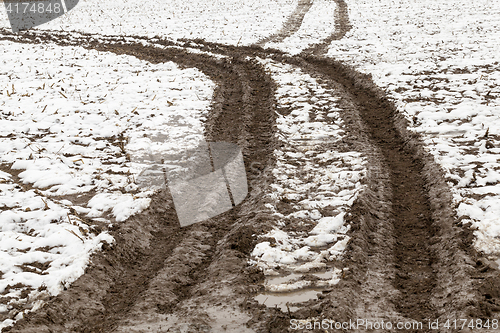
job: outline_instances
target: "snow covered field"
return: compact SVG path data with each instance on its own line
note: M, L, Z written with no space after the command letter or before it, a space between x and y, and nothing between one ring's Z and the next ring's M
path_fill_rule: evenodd
M224 0L208 1L186 1L180 0L168 1L154 0L156 1L139 2L132 0L126 0L118 3L111 1L85 0L79 2L75 8L62 16L37 28L43 30L53 30L76 31L88 33L97 33L105 35L133 35L153 37L157 36L170 39L188 38L190 39L201 38L208 41L239 45L255 43L262 38L273 33L279 28L296 6L298 0L246 1ZM0 27L10 27L5 10L0 10Z
M333 42L330 47L328 56L343 60L364 72L372 74L376 83L385 89L396 102L399 110L407 116L414 130L422 135L428 148L445 171L447 179L453 191L457 214L463 223L471 222L476 231L475 247L488 254L500 255L500 134L500 60L497 53L500 48L500 2L487 0L467 1L463 0L451 1L443 0L431 1L383 0L379 1L347 0L353 29L342 40Z
M55 295L82 274L92 252L100 247L102 241L113 242L112 237L104 230L113 223L118 223L149 206L151 191L147 188L137 188L137 176L149 166L148 154L177 154L185 149L196 146L203 138L202 122L213 94L214 84L196 69L179 69L173 62L154 65L130 56L121 56L74 47L64 47L13 43L0 41L0 62L2 66L0 78L1 113L0 128L0 191L0 314L34 306L34 301L46 294ZM105 228L101 230L88 226L98 224ZM162 140L155 140L160 135Z

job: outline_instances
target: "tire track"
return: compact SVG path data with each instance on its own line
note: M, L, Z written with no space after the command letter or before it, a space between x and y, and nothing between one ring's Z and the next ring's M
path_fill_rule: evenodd
M280 60L293 64L320 78L324 78L334 87L344 92L346 106L344 116L350 132L357 142L359 151L363 151L370 160L369 189L360 197L352 208L349 220L353 228L352 241L347 251L345 264L349 272L334 290L329 292L321 303L315 305L316 317L345 321L354 318L371 318L393 322L420 321L427 325L427 320L439 319L442 323L447 320L485 318L490 316L493 302L485 300L480 291L483 285L476 282L478 271L475 266L477 255L472 248L470 232L459 227L452 209L452 198L439 166L424 148L417 135L407 130L407 123L381 90L374 84L369 75L363 75L340 63L315 57L295 58L284 57ZM306 311L297 313L301 319L307 318ZM413 332L427 331L423 329L409 330Z
M342 39L346 34L352 27L349 20L349 13L347 3L343 0L334 0L337 5L335 12L335 31L328 37L318 44L313 45L303 51L302 52L302 56L311 55L322 56L328 52L328 47L332 41Z
M477 277L476 262L478 255L472 248L470 232L459 227L452 209L452 197L439 166L425 149L417 135L407 130L407 122L385 95L373 82L370 76L358 74L352 69L334 61L306 56L305 61L317 75L325 75L346 89L347 96L351 97L361 121L361 125L381 158L377 163L377 154L369 154L374 165L383 166L376 172L370 172L372 187L358 202L358 207L353 208L355 230L347 262L352 265L351 272L362 267L367 267L361 275L353 274L353 287L343 291L333 299L354 291L356 284L361 285L355 302L345 303L355 309L356 318L379 318L394 321L416 320L427 324L427 320L439 319L443 324L446 320L485 318L491 316L491 307L481 294L482 285L474 281ZM334 316L338 311L328 313Z
M344 119L352 137L350 144L369 158L369 188L356 202L349 216L352 232L344 263L347 273L335 289L324 294L319 301L309 303L296 313L286 315L276 310L259 307L251 298L263 277L257 272L244 269L245 263L255 241L253 234L263 232L273 219L264 208L262 199L263 185L252 188L250 197L235 211L216 221L183 230L176 229L169 209L162 213L165 224L155 222L142 227L140 236L133 228L139 221L130 221L131 225L123 227L123 242L136 243L135 247L121 253L128 259L117 259L117 264L125 267L130 258L149 262L150 272L133 280L141 286L135 291L125 292L114 298L113 293L104 291L82 297L94 307L73 305L78 296L79 280L68 292L60 295L38 313L19 323L12 332L49 332L48 327L57 331L103 332L118 328L122 331L148 331L141 323L150 319L154 328L163 329L160 324L167 315L189 314L194 323L180 322L171 327L201 331L213 328L209 318L219 318L212 312L231 313L216 303L228 304L237 318L247 321L249 313L254 317L248 322L259 332L287 332L291 318L304 319L312 316L342 321L358 318L377 318L394 321L433 319L490 318L499 292L494 291L498 283L472 247L472 233L458 226L453 212L451 194L436 162L425 150L417 135L408 131L405 119L369 76L360 74L342 63L316 57L324 54L330 42L343 37L350 27L345 2L339 0L339 15L343 15L342 26L324 42L308 49L301 56L289 57L275 50L266 51L258 46L236 47L195 40L201 50L233 57L228 60L214 60L208 56L189 54L182 50L162 51L140 45L116 46L114 50L156 61L160 57L200 68L221 85L215 97L212 115L207 124L207 139L237 142L243 149L246 161L259 161L268 166L272 164L273 136L273 83L256 64L243 59L248 56L270 57L277 61L288 62L323 80L344 95ZM103 260L120 252L115 249L100 256L105 264L94 264L90 271L117 293L127 288L120 284L119 275L123 270L112 268ZM193 267L184 267L184 282L173 279L169 269L182 261L182 255L175 259L175 250L186 248L200 258ZM110 307L138 296L149 310L141 312L141 302L127 302L114 316ZM97 314L104 321L86 331L87 320ZM155 201L149 214L154 216L162 202L169 199L166 192L161 201ZM161 255L148 256L147 251L157 244L160 248ZM131 312L139 318L140 323L125 319ZM93 48L113 51L113 47L93 44ZM193 306L215 310L194 311L189 308ZM104 306L95 299L110 299ZM201 269L208 270L208 277L203 276ZM139 272L141 267L133 267L130 271ZM227 123L240 124L227 129ZM214 224L225 226L218 229Z
M325 78L332 85L344 91L346 100L353 106L351 114L346 116L350 131L364 148L360 147L360 151L365 151L372 163L369 175L370 188L353 206L350 221L353 226L352 240L344 263L350 272L334 291L329 292L324 301L307 306L302 310L289 316L279 313L267 318L264 332L277 325L286 325L290 318L307 319L314 308L315 316L343 321L355 318L377 318L394 322L421 321L427 326L427 320L439 319L440 323L461 319L496 318L493 312L498 312L499 296L494 286L498 286L499 279L486 259L474 251L472 230L461 228L453 210L452 196L440 167L426 150L418 135L409 131L407 122L381 89L376 86L369 75L360 74L350 67L334 61L312 56L289 57L276 50L266 51L247 47L246 52L254 56L267 57L293 64L316 76ZM206 49L228 52L233 48L206 42ZM413 332L421 332L426 330L416 328ZM369 136L364 141L362 133ZM440 331L446 331L442 326Z
M290 16L287 19L283 26L278 32L267 37L263 39L257 43L255 45L264 47L266 43L272 42L277 43L282 42L286 38L291 36L299 30L302 24L303 20L305 16L312 6L314 1L312 0L299 0L297 6Z
M212 245L213 255L201 266L192 268L186 275L193 276L193 280L181 287L183 295L180 299L170 301L172 308L158 311L144 311L146 304L139 303L133 309L128 318L120 322L117 332L148 332L152 329L185 329L195 331L211 331L219 332L224 330L243 332L248 330L244 324L251 318L239 309L239 305L245 301L244 296L234 293L235 285L247 285L253 273L241 274L246 265L246 259L253 247L254 241L252 236L259 228L263 228L272 217L266 214L260 199L261 188L252 182L254 186L250 190L250 197L239 207L228 214L230 222L224 222L224 217L213 219L218 228L224 223L229 223L225 234L220 233ZM246 161L256 162L260 165L268 165L273 147L274 125L272 112L274 103L272 82L257 64L234 57L231 62L231 66L227 71L235 74L235 80L226 81L227 85L237 86L240 93L234 102L234 108L226 108L227 98L219 100L221 107L215 109L207 124L207 139L217 141L237 141L243 149ZM174 269L176 265L168 264L154 280L144 299L149 303L150 295L156 296L161 295L165 300L165 290L178 290L174 283L180 272ZM201 239L191 242L186 239L187 245L178 247L190 257L197 255L197 251L188 246L196 247ZM176 319L166 323L164 317L165 313ZM238 124L242 125L228 128L228 124ZM200 228L207 223L201 223ZM158 283L162 288L157 288Z
M368 82L367 78L359 78L361 82L355 82L342 75L345 69L327 61L308 59L309 63L315 66L318 73L324 73L347 88L347 92L352 98L369 139L379 152L375 157L381 158L378 169L387 171L383 173L372 172L370 181L382 187L375 196L365 197L360 203L361 214L354 209L354 214L364 218L366 226L360 225L358 221L353 221L360 230L365 229L367 233L358 239L368 238L365 246L360 246L359 250L373 249L365 257L366 269L361 300L369 306L357 306L357 318L382 318L393 321L433 319L435 312L433 308L427 308L436 282L436 272L433 265L437 260L435 251L430 248L429 243L437 228L432 222L429 199L421 175L423 164L411 153L404 149L405 143L398 133L392 120L396 112L389 102L367 89L359 89ZM391 315L386 307L392 303L396 304ZM374 280L370 277L382 275L382 279ZM380 283L384 286L382 295L380 295ZM377 203L382 197L385 204ZM380 304L374 307L371 303ZM374 303L374 298L380 299Z
M438 319L442 322L459 318L489 318L498 301L490 301L494 292L491 287L497 280L489 273L486 278L488 283L477 283L478 268L489 271L488 267L471 246L472 231L460 228L452 208L452 198L440 167L425 150L423 144L416 135L407 130L408 124L381 90L377 88L370 77L360 75L351 69L333 61L321 60L316 57L326 54L329 43L342 38L351 28L349 21L347 4L342 0L336 0L338 5L336 13L336 31L324 41L305 50L301 55L317 75L326 74L332 82L341 84L355 105L361 121L357 126L364 127L374 148L380 152L378 158L371 158L374 165L379 165L379 172L372 172L371 182L379 185L379 190L368 194L358 202L362 211L371 213L359 227L367 227L364 234L354 236L354 242L361 242L358 250L375 249L369 254L357 253L370 268L362 279L365 287L358 299L357 318L379 317L384 313L383 317L394 320L412 319L419 321ZM380 296L380 284L384 285L385 295ZM383 230L382 234L373 230L374 226ZM300 61L291 61L304 68ZM381 172L380 166L384 167L388 172ZM363 242L365 236L373 240ZM380 156L383 162L378 164Z

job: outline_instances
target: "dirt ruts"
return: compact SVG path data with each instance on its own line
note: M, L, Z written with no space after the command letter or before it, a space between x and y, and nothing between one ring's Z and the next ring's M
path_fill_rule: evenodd
M297 6L290 16L288 17L283 26L278 32L267 37L255 44L258 46L263 46L269 42L273 42L277 43L282 41L286 38L292 35L299 30L302 24L304 17L313 5L313 0L299 0Z
M370 84L369 78L359 77L361 83L342 77L343 68L327 62L310 60L319 70L343 84L349 95L353 97L360 117L371 141L378 148L381 166L388 173L376 181L377 175L371 180L384 187L381 191L386 193L386 199L385 216L376 216L382 213L380 209L368 212L367 223L372 219L378 221L374 226L385 231L377 241L379 248L385 244L390 250L382 261L377 261L375 265L383 265L391 269L384 278L388 280L396 292L391 297L395 312L403 318L421 321L433 319L436 312L430 301L436 282L436 273L433 266L437 261L437 254L431 249L429 240L436 234L437 227L431 217L429 198L422 175L423 163L405 148L405 144L392 121L396 110L386 98L378 96L368 89L362 89L363 82ZM366 198L377 206L378 198ZM383 313L372 313L363 311L363 315L379 315ZM370 232L377 236L377 231L371 230ZM385 292L392 290L386 285ZM372 268L380 270L377 266Z
M312 45L301 52L301 56L310 55L320 56L323 55L328 51L327 49L332 41L342 39L345 35L352 27L349 20L348 7L344 0L334 0L337 6L335 10L335 30L326 38L320 43ZM281 42L286 38L291 36L299 30L303 21L304 17L313 5L313 0L300 0L292 14L288 18L278 32L267 37L261 40L254 45L263 47L270 42L277 43Z
M370 186L354 205L349 216L353 231L345 262L348 273L335 290L328 293L323 300L292 314L292 318L305 318L313 316L341 320L356 318L376 318L399 322L415 321L428 326L428 321L438 319L442 324L448 320L498 318L499 294L497 290L499 285L498 274L480 254L476 253L472 245L472 230L460 225L454 213L451 193L439 166L416 134L408 130L408 123L381 89L376 86L369 75L362 75L342 63L313 56L288 57L275 50L266 51L252 47L240 49L253 56L272 57L277 61L288 62L329 83L344 93L344 115L349 132L357 143L359 151L363 151L370 161L368 179ZM234 51L235 47L206 42L202 49L221 54ZM269 320L268 329L289 321L289 316L279 314ZM412 331L425 331L423 326Z

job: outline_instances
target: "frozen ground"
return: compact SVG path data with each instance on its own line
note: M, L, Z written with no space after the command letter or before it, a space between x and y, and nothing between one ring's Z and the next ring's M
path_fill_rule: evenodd
M46 294L56 295L82 274L92 252L100 247L102 241L114 241L105 230L113 223L121 222L149 205L150 188L138 188L136 180L142 171L148 167L150 154L177 154L190 147L195 146L203 139L202 123L212 96L214 84L196 69L180 69L173 63L151 64L129 56L121 56L74 47L22 44L3 41L0 45L0 55L2 66L0 81L1 109L0 146L2 171L0 177L0 314L19 310L30 298L30 303Z
M43 30L54 30L75 31L108 35L135 35L152 37L157 36L170 39L187 38L191 39L200 38L209 41L238 45L254 43L278 29L295 7L299 0L247 1L221 0L213 1L185 1L181 0L167 1L158 0L143 2L128 0L119 2L92 0L88 1L80 1L76 7L67 14L37 28ZM5 10L0 10L0 27L10 27Z
M381 1L347 0L353 29L342 40L332 42L328 56L343 60L364 72L372 74L376 83L387 91L395 100L400 111L406 115L414 131L422 134L426 144L446 173L447 180L453 191L457 214L463 223L469 222L477 229L475 243L478 249L488 254L500 255L500 140L500 63L497 55L500 45L500 5L499 1L481 0L472 2L463 0L453 1L442 0L434 1Z

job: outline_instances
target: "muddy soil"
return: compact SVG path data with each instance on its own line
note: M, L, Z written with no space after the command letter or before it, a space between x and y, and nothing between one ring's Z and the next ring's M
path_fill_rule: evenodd
M117 241L114 245L105 244L102 252L94 255L86 273L67 290L49 300L40 310L19 321L8 332L319 332L324 330L293 330L290 320L312 318L345 321L360 319L376 319L394 322L424 321L423 329L407 332L427 332L427 320L498 318L500 286L497 273L472 247L472 231L458 223L453 213L451 195L440 168L425 150L418 136L408 130L406 121L372 79L341 63L321 57L326 51L329 42L343 37L350 27L345 1L337 0L337 30L323 43L312 47L294 58L259 46L271 41L279 41L296 31L312 2L302 1L279 33L252 47L227 46L196 40L196 47L208 54L195 54L183 49L169 47L174 42L160 41L166 48L162 49L135 43L119 44L125 39L117 37L108 44L98 44L86 35L72 42L62 42L56 33L25 33L19 42L53 42L63 45L78 45L103 51L132 55L151 62L173 61L182 66L199 68L217 84L205 133L207 141L227 141L236 143L242 148L250 185L248 198L232 210L204 222L180 229L168 188L161 191L146 211L134 216L110 231ZM322 292L317 300L302 303L299 310L290 313L260 305L254 298L263 287L264 274L246 263L259 235L270 229L274 218L266 208L264 196L273 180L268 172L256 180L255 161L260 171L272 168L275 146L275 86L269 75L253 60L255 56L270 58L296 66L339 92L344 123L349 134L345 144L368 158L367 188L357 199L346 218L352 227L349 235L351 239L343 260L344 276L338 285ZM1 39L14 40L13 35L3 29ZM207 53L225 55L222 60ZM363 327L350 331L363 332Z

